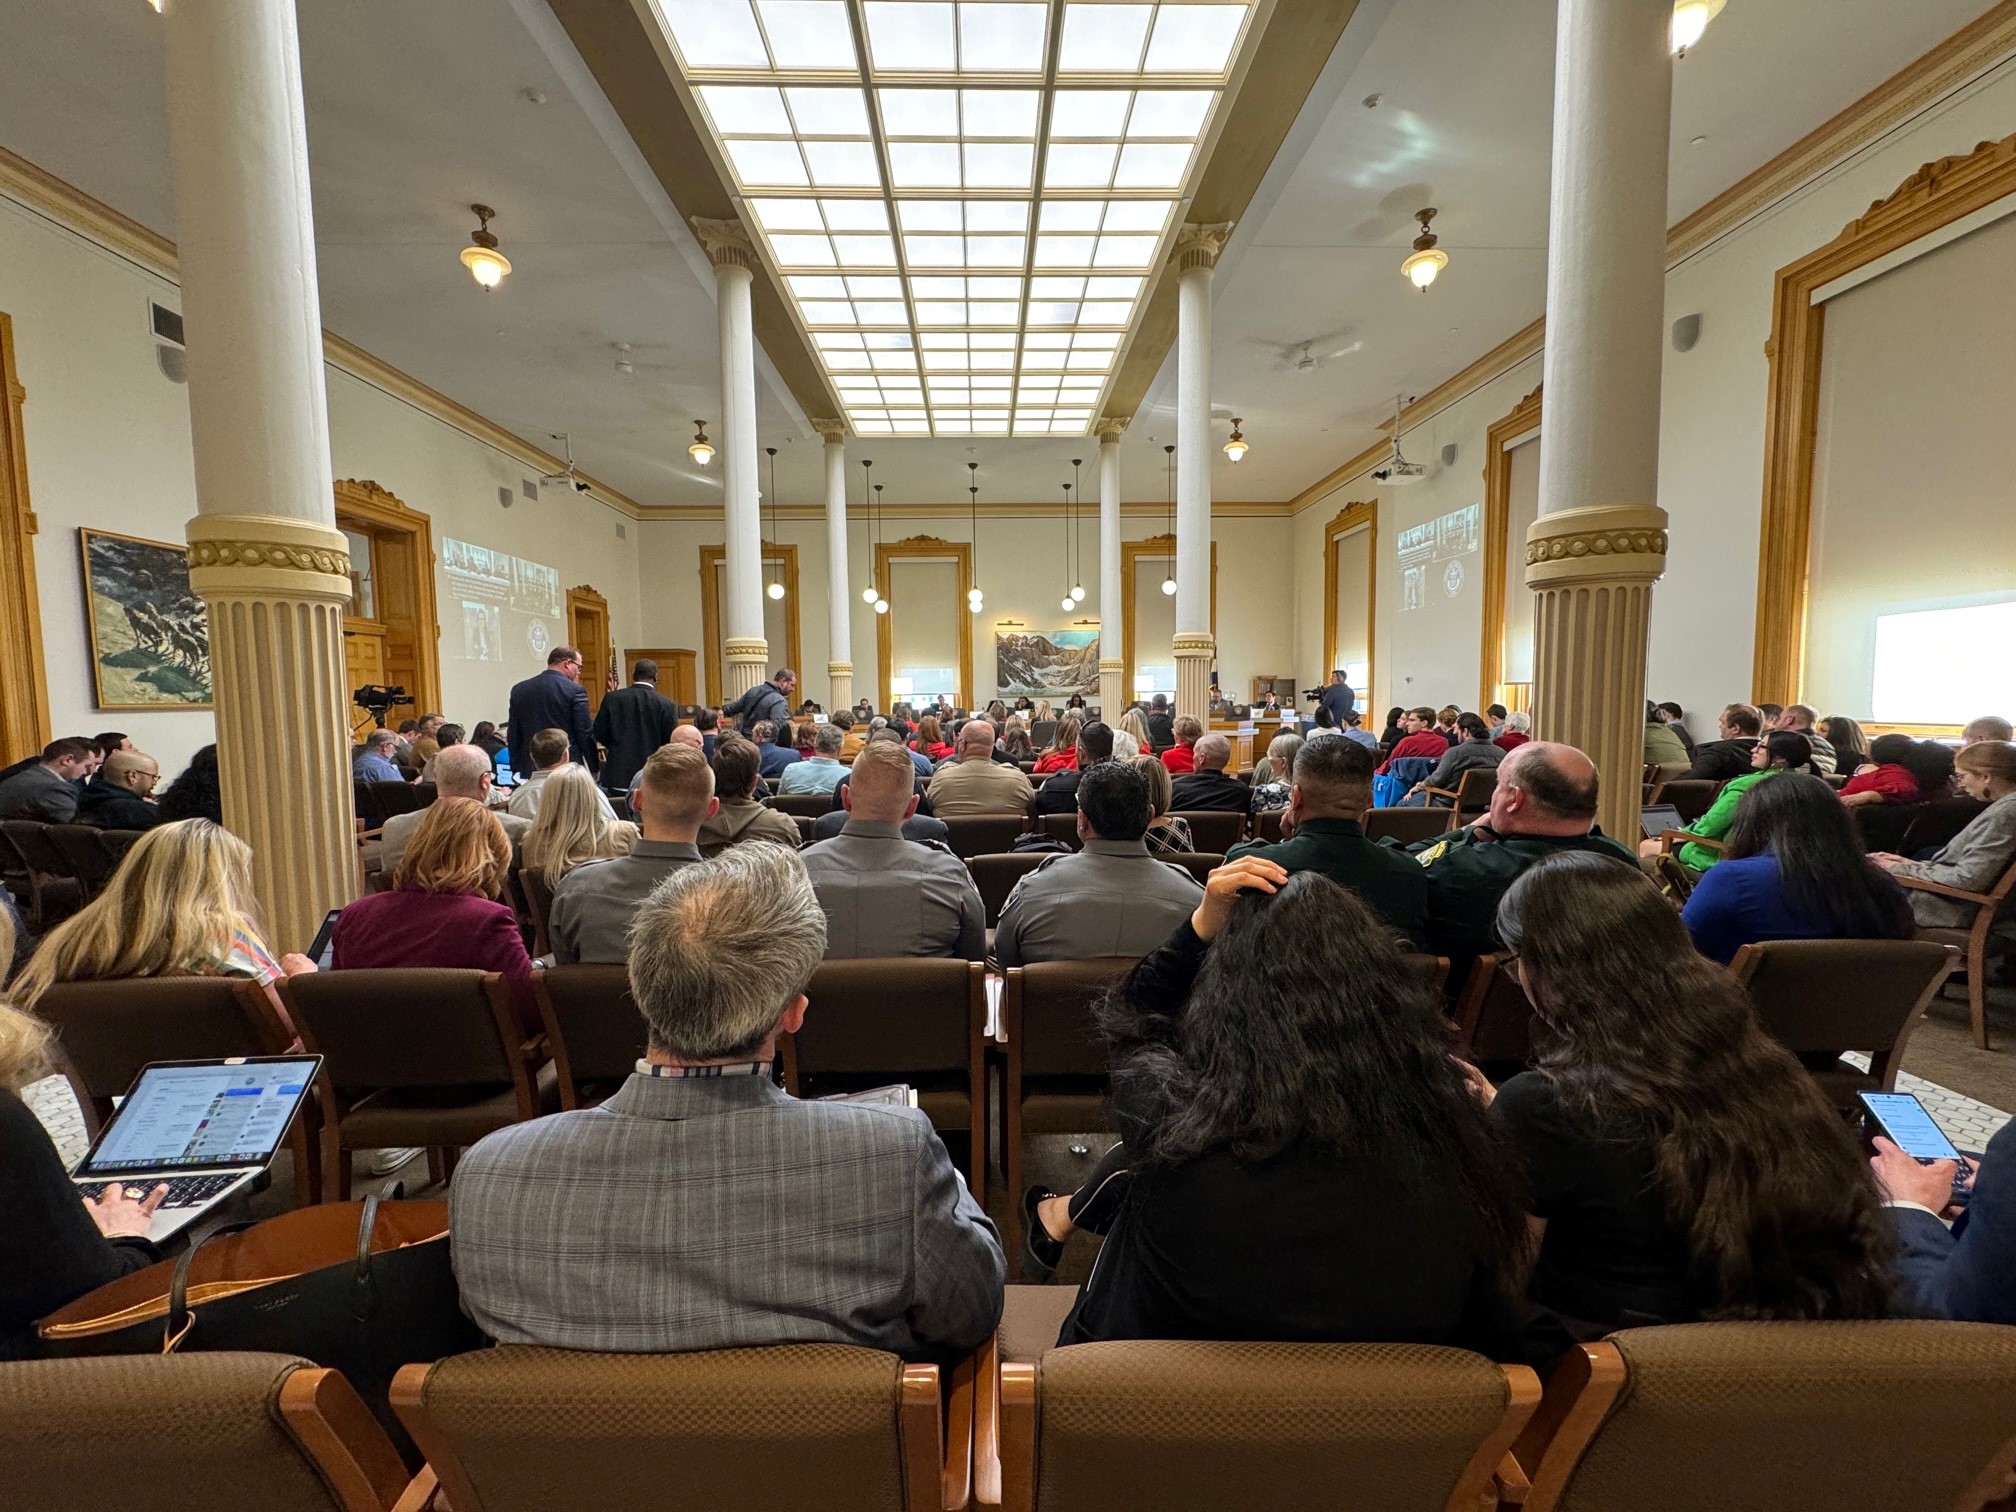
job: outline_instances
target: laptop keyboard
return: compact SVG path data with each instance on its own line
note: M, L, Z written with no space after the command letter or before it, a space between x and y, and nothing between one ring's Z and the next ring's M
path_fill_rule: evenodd
M217 1195L241 1179L242 1173L235 1173L174 1177L166 1180L168 1191L159 1206L163 1208L187 1207L199 1204ZM116 1182L78 1183L78 1190L83 1196L95 1200L109 1185L120 1185L135 1193L135 1200L140 1200L162 1183L132 1176Z

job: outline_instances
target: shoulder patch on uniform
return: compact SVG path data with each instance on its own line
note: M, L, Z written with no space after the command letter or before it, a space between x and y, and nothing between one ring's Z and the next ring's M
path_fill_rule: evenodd
M1430 849L1419 854L1417 858L1420 864L1425 867L1430 866L1447 853L1450 848L1450 842L1446 840L1438 843Z
M935 838L925 838L910 842L928 849L937 851L956 859L956 854L948 844Z

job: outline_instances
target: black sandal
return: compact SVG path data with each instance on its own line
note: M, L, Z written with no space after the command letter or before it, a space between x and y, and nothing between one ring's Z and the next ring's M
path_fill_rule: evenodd
M1041 1202L1059 1195L1042 1186L1031 1186L1023 1195L1021 1206L1024 1235L1021 1269L1025 1281L1046 1282L1053 1277L1064 1253L1065 1243L1052 1237L1042 1223L1037 1211Z

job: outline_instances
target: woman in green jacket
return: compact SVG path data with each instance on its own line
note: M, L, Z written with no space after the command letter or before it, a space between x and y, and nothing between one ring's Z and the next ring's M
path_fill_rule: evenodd
M1762 781L1786 771L1811 772L1811 744L1803 734L1789 731L1774 731L1756 745L1752 753L1752 771L1726 782L1705 814L1688 828L1687 834L1701 840L1723 840L1733 825L1736 811L1744 793ZM1720 857L1721 849L1688 841L1674 852L1681 863L1697 874L1707 871Z

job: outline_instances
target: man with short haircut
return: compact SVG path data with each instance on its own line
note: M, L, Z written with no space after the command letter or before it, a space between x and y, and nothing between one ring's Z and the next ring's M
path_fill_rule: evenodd
M1690 763L1696 747L1696 743L1685 722L1685 713L1682 707L1675 702L1665 701L1654 704L1655 716L1665 723L1687 751Z
M1104 722L1095 720L1082 724L1076 746L1075 765L1048 774L1036 793L1035 809L1039 815L1068 814L1077 810L1077 792L1081 773L1092 765L1113 759L1114 733Z
M1784 712L1784 706L1769 702L1764 702L1757 705L1763 726L1767 728L1777 728L1777 722Z
M850 764L866 743L867 735L865 729L856 727L860 724L851 712L845 709L839 709L831 717L832 723L841 730L843 739L838 759L844 764Z
M1366 839L1362 826L1363 814L1371 805L1375 752L1334 732L1317 732L1298 750L1290 778L1289 805L1282 818L1281 843L1247 842L1227 851L1227 862L1250 855L1276 863L1291 873L1314 870L1352 891L1415 949L1427 940L1429 882L1420 865L1399 852Z
M1151 749L1150 754L1160 755L1175 744L1174 724L1167 697L1163 694L1158 693L1153 695L1144 714L1144 722L1149 733Z
M794 1100L770 1079L780 1036L800 1030L825 937L819 904L795 853L751 844L670 876L638 909L628 960L630 990L647 1026L646 1054L625 1084L602 1105L515 1125L480 1140L459 1163L450 1198L457 1278L468 1314L498 1342L606 1352L675 1353L795 1343L844 1343L916 1358L956 1359L993 1335L1001 1316L1005 1262L997 1233L969 1194L925 1113L905 1106Z
M1484 712L1491 738L1495 741L1503 732L1508 712L1505 706L1495 702L1488 705Z
M1647 700L1643 745L1644 765L1658 769L1656 780L1661 782L1678 778L1691 766L1693 755L1653 701Z
M788 765L781 775L777 791L783 794L829 795L849 770L838 760L843 741L843 733L837 725L829 722L814 727L812 754Z
M1195 770L1195 744L1204 734L1204 724L1194 716L1185 714L1174 717L1172 728L1175 743L1168 749L1160 753L1160 758L1173 777Z
M1194 743L1194 771L1175 778L1172 787L1171 812L1217 811L1247 813L1252 801L1252 788L1225 772L1231 757L1231 740L1222 733L1212 732L1202 736Z
M1686 779L1726 781L1752 771L1752 753L1762 733L1763 723L1760 710L1747 704L1731 703L1722 711L1718 724L1721 739L1696 745L1692 762L1684 775Z
M969 873L961 860L940 845L906 841L900 826L917 808L913 772L901 747L880 739L871 741L856 760L849 781L839 790L849 815L838 837L816 843L801 853L827 919L826 958L903 957L951 957L980 961L985 955L985 908Z
M531 818L491 807L494 796L494 764L481 748L467 743L443 748L435 759L434 776L438 799L466 798L485 806L497 817L514 849L531 827ZM385 821L380 836L380 868L388 876L397 870L408 842L428 811L421 809L392 816Z
M592 736L607 752L600 776L605 788L624 792L651 753L668 742L679 723L677 705L657 689L658 668L654 660L642 657L633 664L631 686L605 694L593 721Z
M2016 738L2016 731L2009 720L1996 716L1985 716L1975 719L1965 726L1962 733L1962 748L1985 741L2008 742Z
M1105 761L1083 767L1076 787L1079 852L1052 857L1018 881L1001 913L995 936L995 957L1003 967L1058 960L1085 960L1108 956L1141 956L1160 945L1196 907L1203 890L1188 872L1150 856L1143 838L1150 818L1147 780L1129 764Z
M1375 775L1387 775L1394 761L1412 758L1423 758L1438 764L1448 751L1449 743L1436 728L1437 712L1425 706L1404 710L1399 724L1404 734L1385 761L1377 769Z
M800 832L793 818L756 800L753 795L759 776L759 754L753 742L732 733L722 740L711 762L719 808L702 824L696 841L703 857L710 859L729 847L747 841L766 841L798 849Z
M554 772L569 763L570 742L566 730L555 728L537 732L527 743L526 756L531 774L513 790L507 805L509 813L529 822L536 818L544 785ZM613 807L597 787L598 800L606 817L615 818Z
M1379 746L1379 738L1362 728L1362 716L1354 709L1345 715L1342 728L1337 732L1345 738L1361 745L1370 750L1377 750Z
M639 904L673 871L703 860L697 842L701 825L718 810L712 769L698 749L667 744L647 758L637 796L640 837L627 855L582 863L566 874L555 890L547 927L555 964L583 962L620 963L626 959L629 927Z
M146 830L164 821L153 797L161 773L156 759L138 751L114 749L105 759L101 767L85 786L78 803L76 822L108 830Z
M438 737L440 730L446 721L443 715L431 712L422 715L418 722L409 746L414 763L422 766L436 755L441 748Z
M969 719L962 724L956 737L956 758L941 765L928 784L927 791L933 814L940 817L986 814L1024 814L1032 791L1028 780L1017 767L1002 765L994 761L995 730L991 723L983 719Z
M1599 793L1598 773L1589 758L1578 749L1558 743L1530 741L1508 754L1498 769L1498 780L1486 818L1450 835L1436 837L1410 848L1429 877L1429 935L1424 948L1449 959L1448 993L1458 995L1476 957L1503 948L1495 927L1498 902L1516 879L1540 859L1566 851L1589 851L1637 867L1632 853L1602 833L1595 823Z
M1834 774L1838 766L1838 756L1832 744L1816 728L1819 716L1809 705L1793 704L1785 707L1775 721L1774 728L1800 734L1807 738L1811 751L1811 763L1814 771L1822 775Z
M1328 683L1320 695L1317 722L1327 727L1338 728L1355 708L1355 694L1349 684L1344 669L1334 669L1330 672Z
M407 776L396 763L396 754L400 745L400 736L390 729L380 728L372 731L366 738L360 750L353 757L352 773L354 782L404 782Z
M791 712L790 694L796 686L795 672L788 668L780 668L766 681L755 684L723 707L723 716L740 719L740 732L753 738L759 723L769 723L776 729L788 728Z
M789 743L791 727L788 722L778 725L767 720L756 724L747 736L758 748L761 777L773 780L780 778L785 769L800 759L794 746Z
M586 765L592 775L600 769L586 691L581 687L582 655L578 649L562 645L549 650L546 670L514 685L510 691L508 711L509 748L513 770L523 777L536 770L530 756L530 740L536 732L557 728L567 736L571 758Z

